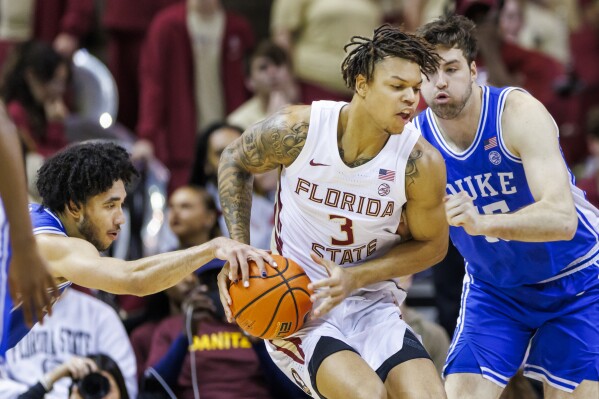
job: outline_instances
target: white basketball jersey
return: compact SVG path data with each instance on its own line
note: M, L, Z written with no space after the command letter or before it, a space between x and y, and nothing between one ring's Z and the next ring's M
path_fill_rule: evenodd
M318 101L312 103L310 122L307 138L304 146L296 160L281 172L276 202L274 245L273 250L298 262L313 281L327 277L326 270L311 260L309 253L313 252L344 267L351 267L384 254L400 240L397 230L400 222L402 208L406 201L405 184L405 171L408 158L420 134L410 122L401 134L391 136L378 155L365 164L351 168L344 163L339 155L337 139L338 121L341 108L348 103L341 102Z

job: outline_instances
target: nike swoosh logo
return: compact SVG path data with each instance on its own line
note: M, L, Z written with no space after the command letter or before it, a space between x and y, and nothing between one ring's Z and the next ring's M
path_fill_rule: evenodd
M326 164L314 162L314 159L313 159L311 160L310 160L309 164L312 166L331 166L328 164Z

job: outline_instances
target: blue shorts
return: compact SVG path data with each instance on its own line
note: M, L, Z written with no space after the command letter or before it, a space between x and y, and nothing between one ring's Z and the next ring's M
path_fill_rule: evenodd
M505 385L522 365L526 376L543 381L554 387L571 393L582 380L599 381L599 265L592 265L584 269L551 282L508 288L495 287L466 274L464 281L460 314L444 370L444 375L456 373L478 373L501 386Z

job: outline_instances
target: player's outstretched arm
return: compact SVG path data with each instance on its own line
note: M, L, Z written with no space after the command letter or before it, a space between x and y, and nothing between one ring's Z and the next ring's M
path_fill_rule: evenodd
M313 253L312 258L325 267L330 277L311 284L311 286L316 292L313 296L313 300L324 299L314 312L314 316L319 317L334 307L355 289L377 282L419 272L443 260L447 252L448 244L448 228L443 205L446 183L446 171L444 161L440 153L421 137L410 156L406 170L406 187L407 199L405 213L407 228L413 238L401 242L380 258L368 261L358 267L342 268L325 259L317 259Z
M568 172L559 148L557 128L552 118L543 105L527 93L515 91L509 93L502 119L503 138L510 152L521 159L525 170L526 180L535 201L532 205L516 210L503 209L503 213L488 215L480 214L466 193L448 196L446 204L448 221L451 225L464 227L470 235L483 235L510 240L533 242L540 242L571 239L576 231L578 220L571 193ZM513 186L508 185L505 190L515 190Z
M227 147L221 156L218 173L219 191L221 206L231 238L244 243L250 243L250 216L252 197L253 174L267 171L292 164L302 150L307 136L310 113L310 106L291 106L285 108L264 120L252 126L245 131L242 136ZM237 279L238 269L232 266L230 270L232 279ZM242 273L244 282L248 280L247 271L242 269Z
M22 303L22 308L26 324L31 326L35 320L42 322L45 308L51 314L52 297L56 296L58 292L53 278L47 270L46 262L39 255L33 234L27 205L28 203L25 174L21 154L21 146L14 125L10 122L2 104L0 106L0 192L10 227L10 235L12 251L12 257L9 272L9 290L15 304Z
M219 258L239 267L247 267L248 258L260 263L274 263L271 255L266 251L253 248L248 245L223 237L215 238L204 244L183 250L164 253L132 261L126 261L109 257L101 257L95 247L87 241L76 238L45 234L36 236L41 253L49 263L51 272L58 278L62 278L85 287L98 289L116 294L129 294L143 296L158 292L174 285L186 276L215 258Z

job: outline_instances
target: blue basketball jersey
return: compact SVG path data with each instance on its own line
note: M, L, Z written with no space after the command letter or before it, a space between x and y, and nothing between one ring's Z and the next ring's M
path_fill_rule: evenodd
M19 306L15 306L9 293L8 286L8 271L10 260L10 243L8 235L8 223L5 216L3 207L0 201L0 310L2 313L2 318L0 321L0 357L4 357L6 351L14 346L27 334L29 330L24 321L23 313ZM66 231L58 217L48 210L37 204L31 204L29 208L34 234L55 234L67 236ZM62 292L72 283L66 282L59 285L60 292Z
M512 212L533 203L534 199L527 183L522 161L508 150L503 141L501 127L501 118L507 96L514 88L496 88L483 86L482 106L478 129L474 140L470 147L462 152L456 152L446 142L429 107L416 118L415 123L424 137L442 153L447 166L447 194L468 191L479 211L486 214ZM579 220L577 231L572 240L540 243L512 241L483 236L471 236L461 227L449 227L452 241L466 259L468 272L479 279L499 287L509 287L550 281L592 265L599 257L599 211L587 202L582 191L575 187L573 175L569 170L570 184Z

